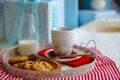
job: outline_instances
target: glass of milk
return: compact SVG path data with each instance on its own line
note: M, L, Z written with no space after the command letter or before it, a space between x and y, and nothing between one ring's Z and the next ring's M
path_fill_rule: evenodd
M18 39L19 41L18 40L19 44L18 45L20 54L23 55L37 54L39 49L39 35L37 30L38 30L36 25L35 24L35 20L34 15L30 14L22 14L21 17L21 27L20 27Z

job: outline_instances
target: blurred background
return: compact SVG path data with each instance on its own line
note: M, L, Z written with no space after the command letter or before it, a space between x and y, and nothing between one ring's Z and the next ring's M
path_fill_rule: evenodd
M18 40L18 31L20 27L20 15L24 13L31 14L35 14L36 24L37 24L40 36L39 35L40 41L40 43L50 43L51 41L51 37L50 32L51 28L56 27L68 27L77 28L89 23L93 21L100 21L119 20L120 16L120 0L0 0L0 40L1 46L8 46L16 44ZM3 44L4 43L6 44Z

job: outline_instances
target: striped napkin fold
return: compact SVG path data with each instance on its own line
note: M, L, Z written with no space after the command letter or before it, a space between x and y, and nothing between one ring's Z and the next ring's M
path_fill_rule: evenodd
M65 78L67 77L57 78L51 78L47 79L47 77L45 80L120 80L120 72L117 67L113 60L112 60L109 58L105 56L104 57L100 51L98 51L97 49L98 52L95 65L93 69L89 72L85 74L77 76L78 77L71 77ZM0 80L26 80L26 79L9 74L7 71L6 72L3 65L1 61L2 61L2 57L0 55ZM91 48L91 49L93 52L96 51L96 50L95 48ZM41 79L43 80L45 79Z

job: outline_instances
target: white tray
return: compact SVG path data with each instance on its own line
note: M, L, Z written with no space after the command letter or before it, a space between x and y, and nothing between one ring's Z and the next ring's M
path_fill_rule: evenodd
M10 48L5 51L3 55L3 63L6 70L7 71L11 74L17 76L25 78L31 80L35 80L49 78L54 78L69 77L73 77L81 75L86 73L90 71L91 71L95 64L96 57L96 53L93 52L86 48L80 47L80 50L82 50L86 52L86 51L89 52L90 52L90 53L94 58L94 60L90 63L77 67L72 67L65 65L62 64L62 68L61 71L55 71L45 72L35 71L23 69L18 68L14 67L8 63L8 59L12 57L18 55L13 52L14 48Z

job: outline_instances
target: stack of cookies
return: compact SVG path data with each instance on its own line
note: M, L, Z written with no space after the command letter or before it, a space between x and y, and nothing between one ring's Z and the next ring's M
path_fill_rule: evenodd
M18 68L31 70L44 71L53 71L60 70L61 69L61 65L57 62L53 60L40 59L40 58L34 55L29 55L31 56L16 56L9 59L8 62L13 66Z

